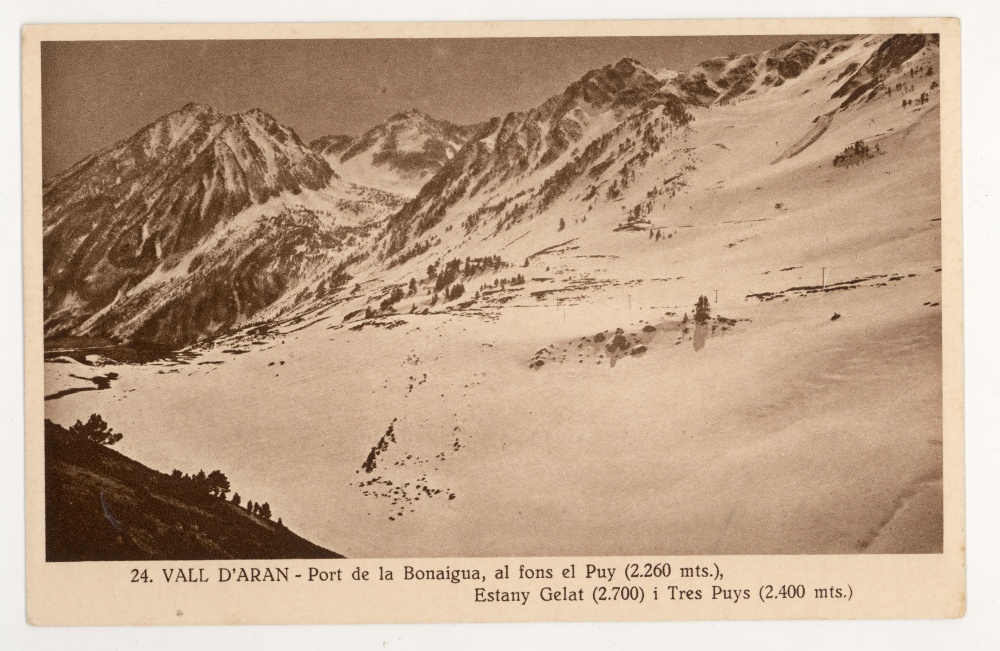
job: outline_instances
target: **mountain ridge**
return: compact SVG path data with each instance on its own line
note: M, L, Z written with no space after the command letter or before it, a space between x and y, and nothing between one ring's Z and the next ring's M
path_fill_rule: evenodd
M325 136L312 141L311 146L325 157L330 166L346 179L357 184L397 193L412 195L458 151L464 143L480 129L481 125L459 126L445 120L436 119L414 108L398 112L359 136Z
M684 145L698 120L747 102L792 101L789 87L822 79L833 92L810 118L814 121L890 91L884 84L890 72L935 43L925 35L841 37L791 42L764 52L709 59L684 72L650 69L631 56L588 72L534 108L497 117L476 125L457 126L414 109L401 111L357 137L333 134L306 143L260 108L228 115L192 102L45 182L46 335L108 335L183 346L251 321L295 309L340 285L343 274L369 277L418 256L432 256L437 242L455 240L448 248L464 245L489 222L494 236L549 213L554 201L574 191L587 195L586 210L594 210L597 201L615 201L645 166ZM238 236L250 252L219 252L218 230L246 211L272 223L254 236L288 253L274 255ZM177 270L192 270L215 257L218 278L171 289L170 305L162 305L160 277L178 285ZM686 193L688 172L677 157L673 169L662 171L671 186L649 192ZM826 117L788 151L794 156L823 136L832 118ZM621 224L640 223L654 201L638 204ZM234 278L221 278L223 261L239 271ZM341 242L334 258L322 252L333 241ZM464 238L444 235L459 226ZM213 246L211 256L195 252ZM348 273L343 264L362 265Z

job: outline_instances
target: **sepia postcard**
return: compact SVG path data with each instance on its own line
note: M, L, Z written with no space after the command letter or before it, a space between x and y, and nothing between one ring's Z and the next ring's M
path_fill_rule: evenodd
M574 22L185 25L31 25L23 33L24 216L28 619L37 625L108 625L961 617L965 609L959 25L953 18Z

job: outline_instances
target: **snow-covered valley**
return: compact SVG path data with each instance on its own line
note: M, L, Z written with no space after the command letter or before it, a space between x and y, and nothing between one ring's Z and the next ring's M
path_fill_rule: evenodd
M224 117L187 107L134 142L117 144L46 183L46 417L64 425L97 412L125 436L117 449L160 471L222 468L245 497L266 499L292 530L347 557L566 555L926 553L942 549L942 308L939 68L933 36L879 35L794 43L770 52L710 60L685 73L650 70L628 59L591 73L537 108L465 128L448 125L414 137L428 117L408 112L369 137L304 142L266 115ZM132 358L119 348L170 350Z

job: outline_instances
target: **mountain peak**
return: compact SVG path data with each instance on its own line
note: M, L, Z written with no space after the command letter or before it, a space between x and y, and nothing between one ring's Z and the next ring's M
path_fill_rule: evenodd
M214 108L208 105L191 101L184 105L179 111L185 113L195 113L218 112Z
M614 68L620 71L633 71L643 67L641 63L637 59L630 57L625 57L615 64Z
M247 119L252 119L259 122L271 122L276 121L274 117L262 109L256 107L239 113L238 116Z
M169 268L244 209L285 193L296 194L304 189L317 190L326 187L335 175L325 160L303 144L295 133L261 110L227 115L207 106L191 103L141 129L135 135L91 156L49 182L45 187L43 217L50 236L75 244L61 254L58 271L49 271L45 279L51 289L47 308L57 310L70 296L72 305L46 326L67 331L83 327L96 328L107 336L124 336L183 345L219 328L237 323L252 292L246 292L233 304L217 306L209 317L196 303L181 301L162 312L139 312L129 306L139 294L124 295L144 279ZM84 285L79 281L90 273L95 280Z
M424 120L434 120L430 116L416 108L412 108L399 112L390 117L387 122L404 121L417 119Z
M181 108L165 115L160 120L164 120L170 123L185 124L183 123L192 124L200 122L213 122L223 117L225 115L212 106L195 102L189 102Z
M273 116L262 109L257 107L240 112L232 113L225 113L210 105L199 103L192 101L160 119L174 119L179 118L183 120L198 119L215 121L224 119L235 120L250 120L265 124L277 121Z
M240 115L257 117L260 116L267 116L268 114L262 109L258 107L255 107L242 112L241 111Z

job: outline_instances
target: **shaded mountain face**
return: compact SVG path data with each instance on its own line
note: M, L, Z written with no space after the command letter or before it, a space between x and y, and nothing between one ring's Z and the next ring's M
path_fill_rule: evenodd
M241 252L223 286L209 282L171 307L170 325L158 324L149 302L134 305L138 286L153 287L183 261L188 268L192 252L241 212L279 197L326 187L335 176L323 158L303 144L295 133L260 110L225 116L208 107L190 104L144 128L130 138L92 156L45 182L43 202L46 331L48 335L85 332L111 336L137 336L142 332L161 344L185 343L223 327L273 301L289 282L287 276L264 261L254 259L253 250ZM286 228L279 240L288 248L301 233Z
M396 115L357 138L346 136L327 136L313 141L310 146L324 157L335 170L350 182L401 194L413 195L432 176L446 164L480 127L476 126L458 126L442 120L437 120L417 110L413 109Z
M541 192L551 195L555 186L564 187L570 176L578 176L603 152L607 144L594 139L609 129L617 127L637 112L661 112L672 124L682 124L690 119L685 102L678 96L672 83L677 73L647 69L633 59L626 58L616 64L590 71L560 94L527 112L515 112L489 122L476 139L466 144L395 218L386 254L393 255L401 251L409 240L419 236L439 223L449 208L466 197L485 197L489 192L510 184L517 185L530 176L555 174ZM582 153L571 154L571 148L591 141Z
M779 87L789 80L797 78L820 58L820 53L830 52L834 54L847 48L846 42L821 41L810 43L795 41L765 52L714 58L701 63L689 71L679 76L675 83L679 91L689 103L703 106L727 104L739 98L764 93L769 89Z
M929 45L938 45L938 35L914 34L902 34L886 39L865 63L859 67L844 71L850 73L846 80L833 94L833 98L845 97L840 108L845 108L866 95L871 99L878 95L879 90L885 91L885 82L894 71L898 71L903 65Z

